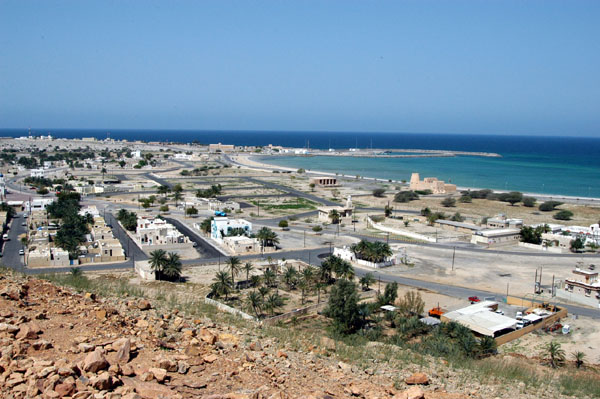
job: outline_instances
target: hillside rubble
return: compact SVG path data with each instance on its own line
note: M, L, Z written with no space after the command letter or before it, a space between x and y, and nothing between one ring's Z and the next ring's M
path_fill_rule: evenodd
M259 336L256 330L249 331L226 325L218 325L208 319L192 319L179 312L163 313L146 299L96 298L92 293L80 294L43 280L7 274L0 276L0 395L4 398L34 398L53 399L63 397L78 399L196 398L215 399L260 399L306 398L311 399L359 398L372 399L381 398L444 399L509 397L510 392L492 392L493 388L483 388L475 383L452 383L453 375L423 370L427 373L413 374L410 370L380 372L366 371L328 355L328 350L335 350L335 342L328 338L323 338L319 347L313 345L301 351L295 351L280 344L276 338ZM443 387L457 391L452 393L443 392ZM394 385L397 380L403 381L402 386Z

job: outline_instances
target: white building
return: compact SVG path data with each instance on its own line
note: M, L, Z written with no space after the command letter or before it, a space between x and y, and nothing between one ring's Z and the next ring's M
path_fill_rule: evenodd
M189 238L177 230L177 228L164 220L151 217L138 217L137 222L136 236L138 243L144 246L175 244L189 244Z
M240 231L244 231L244 234L247 235L251 234L252 230L252 224L244 219L230 219L226 217L215 217L211 223L211 238L221 243L223 238L231 234L234 230L241 229Z
M0 199L3 200L5 199L6 193L6 189L5 184L4 177L2 173L0 173Z
M178 153L176 154L174 154L173 158L179 160L192 160L193 155L192 154Z
M45 174L45 172L44 168L39 168L37 169L31 169L30 172L30 177L34 178L38 177L39 178L43 178Z
M54 199L50 198L35 198L30 201L25 202L25 211L29 212L34 211L36 211L45 210L47 206L53 202L54 202Z
M132 151L132 158L135 159L140 159L142 158L141 151L142 150L134 150L136 151Z
M487 219L487 228L494 229L517 228L521 228L523 225L523 219L508 218L505 214L500 214L495 217Z

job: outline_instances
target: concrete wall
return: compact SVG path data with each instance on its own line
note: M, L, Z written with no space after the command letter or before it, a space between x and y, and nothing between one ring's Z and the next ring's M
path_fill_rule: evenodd
M528 326L510 333L501 336L496 338L497 345L501 345L521 337L528 333L533 331L553 324L563 318L567 317L567 313L566 309L561 309L560 311L546 318L541 322L534 324Z
M543 251L551 253L561 253L563 252L561 248L559 247L548 247L546 246L533 244L529 243L520 242L519 241L518 246L530 249L534 249L536 250Z
M405 230L400 229L396 229L382 225L383 224L373 222L373 220L369 217L367 217L367 223L372 227L376 229L381 231L388 232L392 234L398 235L425 241L430 242L437 242L435 238L427 236L417 233Z
M205 303L210 304L215 306L219 309L226 312L242 317L244 319L249 320L256 321L256 318L240 310L236 309L217 301L207 297L205 297Z

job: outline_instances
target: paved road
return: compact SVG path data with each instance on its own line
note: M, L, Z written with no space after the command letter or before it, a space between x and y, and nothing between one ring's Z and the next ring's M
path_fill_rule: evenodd
M126 255L134 260L145 260L149 258L129 236L124 230L118 222L116 218L113 214L109 212L105 212L104 216L106 223L112 225L113 234L120 242L126 253Z
M2 252L3 256L0 261L5 265L22 272L24 269L24 256L19 255L19 250L23 248L23 246L19 239L19 235L26 233L26 227L21 225L24 222L28 220L24 218L25 212L18 213L18 217L12 219L10 228L8 232L9 240L4 242L2 246Z
M189 239L197 244L195 248L199 254L201 259L210 258L214 258L220 256L228 256L211 245L202 237L179 220L172 218L165 218L165 220L174 225L178 230L184 234L189 237Z

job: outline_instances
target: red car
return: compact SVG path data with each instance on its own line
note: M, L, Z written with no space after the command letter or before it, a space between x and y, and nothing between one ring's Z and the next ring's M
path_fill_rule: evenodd
M476 296L472 296L467 299L473 304L474 303L480 302L480 299Z

